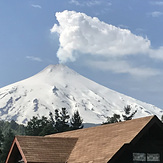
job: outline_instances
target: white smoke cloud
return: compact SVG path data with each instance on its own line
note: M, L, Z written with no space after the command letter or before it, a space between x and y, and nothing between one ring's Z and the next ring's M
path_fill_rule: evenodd
M57 54L58 57L61 62L75 61L79 54L86 54L103 56L107 57L112 56L121 56L134 54L141 53L146 53L150 47L150 41L146 38L132 34L129 30L123 29L101 22L98 18L94 17L94 18L90 17L83 13L78 13L74 11L69 11L65 11L56 13L56 17L60 25L55 24L51 30L52 34L55 32L59 34L60 47Z
M131 65L133 63L128 64L127 57L132 56L138 56L143 55L149 58L163 59L163 48L161 47L157 49L152 49L150 40L141 36L137 36L127 29L122 29L106 23L102 22L98 18L94 17L93 18L83 13L73 11L69 11L65 10L65 11L56 13L56 18L59 24L55 24L51 29L51 33L58 33L59 37L60 46L57 53L58 58L61 63L72 62L76 61L80 57L84 56L91 57L92 61L90 64L101 69L110 70L116 73L127 73L133 75L148 76L152 76L158 74L157 70L148 67L144 68L137 68L136 64ZM126 60L124 64L124 56ZM97 63L97 58L99 59Z

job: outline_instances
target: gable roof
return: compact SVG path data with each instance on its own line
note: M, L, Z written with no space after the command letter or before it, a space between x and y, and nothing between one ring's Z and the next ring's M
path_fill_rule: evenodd
M14 145L16 144L20 152L25 163L29 162L32 163L65 163L67 160L77 140L76 138L56 138L33 136L16 136L14 141L13 144ZM11 152L11 150L8 157L8 158L6 162L8 162Z
M66 132L56 134L48 135L44 137L32 136L17 136L14 141L7 159L6 163L10 163L8 161L12 154L12 149L14 144L16 144L25 162L26 163L69 163L106 163L111 161L114 157L121 149L124 145L131 143L136 143L147 130L154 124L159 125L163 131L163 126L156 116L149 116L151 117L146 117L122 122L118 123L110 124L103 125L90 128L83 129Z
M123 145L126 144L130 143L139 133L152 119L157 119L156 117L152 116L149 117L141 118L112 124L108 124L90 128L67 132L50 135L48 136L51 137L61 137L65 138L67 137L74 138L78 138L78 140L68 159L68 163L84 163L89 162L96 163L104 163L108 162Z

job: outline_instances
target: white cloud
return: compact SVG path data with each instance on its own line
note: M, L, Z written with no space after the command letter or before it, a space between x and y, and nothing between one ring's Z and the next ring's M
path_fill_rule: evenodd
M124 29L128 29L128 26L121 24L119 25L118 26L118 27Z
M101 4L101 1L97 0L91 0L87 2L86 1L86 5L92 7L90 6L99 5Z
M91 7L97 5L99 5L103 2L99 0L94 0L84 1L80 1L80 2L77 0L70 0L69 3L74 4L78 6L86 6ZM112 4L108 2L107 4L110 5Z
M39 5L32 4L31 6L35 8L37 8L41 9L43 8Z
M163 2L161 1L156 1L154 2L155 1L151 2L152 5L156 5L163 6Z
M149 52L150 57L155 59L162 60L163 60L163 46L162 46L157 49L150 49Z
M109 71L108 70L118 74L129 74L133 76L141 77L142 78L140 79L145 78L158 75L161 73L158 70L147 67L135 67L130 64L126 61L122 60L114 60L98 61L94 61L91 60L87 61L87 64L92 67L95 68L105 71Z
M41 62L42 62L42 59L38 57L30 56L26 56L26 58L34 61Z
M163 13L158 11L155 11L148 14L151 15L153 17L158 17L162 15L163 15Z
M83 4L81 4L76 0L70 0L69 3L77 5L77 6L81 6Z
M140 32L144 32L145 30L142 28L136 28L136 31Z
M93 18L83 13L73 11L69 11L65 10L65 11L56 13L56 17L59 23L58 26L56 23L51 29L51 33L58 33L59 37L60 46L57 53L57 58L58 56L60 62L63 63L70 61L71 62L77 61L76 60L81 57L86 59L91 58L91 64L100 69L106 70L110 70L116 73L126 73L137 76L151 76L159 74L156 69L148 68L149 67L139 66L142 68L137 68L136 64L135 64L133 59L131 63L127 57L134 56L140 59L141 55L148 58L163 59L162 52L163 52L163 48L161 47L157 49L152 49L150 40L141 36L137 36L127 29L123 29L114 26L110 24L105 23L99 20L98 18L94 17ZM98 57L98 62L96 61Z
M150 46L150 41L146 38L132 34L131 31L125 29L121 29L109 24L102 22L96 17L92 18L83 13L78 13L74 11L65 11L56 13L56 17L60 25L55 24L51 30L52 34L55 32L59 34L60 47L57 54L60 61L63 62L71 61L75 61L78 56L82 54L86 54L102 56L108 57L113 56L117 56L115 57L121 56L147 52Z

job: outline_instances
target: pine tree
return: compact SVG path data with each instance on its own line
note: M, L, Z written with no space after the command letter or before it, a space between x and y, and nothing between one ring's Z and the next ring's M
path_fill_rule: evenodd
M107 117L107 121L102 124L109 124L114 123L121 122L120 117L121 116L117 114L113 114L113 117Z
M58 109L56 109L55 112L55 121L54 126L58 133L59 131L60 133L62 125L61 124L61 120ZM51 115L52 115L52 114L51 113Z
M44 136L50 134L55 133L55 130L51 121L46 118L48 117L42 116L43 117L39 119L38 117L33 116L33 117L28 123L25 130L26 134L26 135L37 136Z
M2 144L4 140L4 137L2 133L2 130L0 128L0 154L2 151Z
M51 111L49 114L51 122L54 128L55 128L55 121L53 117L53 113Z
M84 126L82 123L83 121L81 117L80 116L78 111L74 112L74 113L70 121L71 125L71 129L74 130L78 129L82 129Z
M17 134L21 135L24 134L24 129L26 128L22 125L17 124L14 120L11 120L11 122L6 121L2 121L1 119L0 124L0 163L4 163L6 159L8 152L11 146L12 142L14 138L14 135L19 135Z
M131 120L136 113L137 111L136 109L134 112L130 113L132 108L131 107L130 105L127 105L127 107L124 107L124 109L125 115L122 115L124 120Z
M68 114L68 110L67 112L66 108L62 108L61 112L59 112L57 108L55 111L55 127L57 131L58 132L62 132L70 130L69 123L68 124L70 116Z
M60 112L61 116L61 120L64 124L68 124L68 121L70 117L68 114L68 110L67 112L66 108L62 108L62 111Z
M38 117L33 116L31 120L30 118L30 121L28 121L25 131L26 133L26 135L34 136L38 136L40 132L40 122L38 118Z
M14 135L15 136L10 128L9 130L4 137L4 141L2 145L2 152L0 156L0 163L4 163L8 154L9 150L14 139Z

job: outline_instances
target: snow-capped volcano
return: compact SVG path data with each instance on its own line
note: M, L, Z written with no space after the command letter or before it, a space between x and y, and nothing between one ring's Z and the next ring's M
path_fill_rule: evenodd
M2 120L6 120L10 121L12 119L16 120L19 123L25 123L29 120L34 116L49 116L49 112L54 112L55 109L60 109L64 107L68 110L70 117L74 111L78 110L85 123L93 123L97 124L101 123L105 121L107 116L111 116L115 113L120 115L124 114L124 107L128 105L132 106L132 111L138 110L134 118L156 114L159 118L163 114L161 109L154 106L137 100L109 89L94 82L82 76L74 71L70 69L66 66L58 64L60 65L51 65L47 67L39 73L29 78L13 84L7 86L0 89L0 117Z

